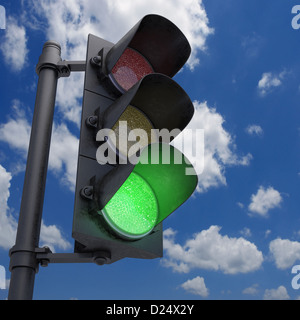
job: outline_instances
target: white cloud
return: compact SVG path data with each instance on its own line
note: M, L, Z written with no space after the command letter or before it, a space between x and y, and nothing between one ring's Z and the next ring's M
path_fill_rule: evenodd
M59 107L60 114L63 118L76 124L79 129L81 120L82 103L81 99L83 95L84 79L84 73L72 73L70 77L64 78L59 79L57 90L56 101Z
M8 200L10 196L10 192L9 190L11 185L10 182L12 177L11 173L7 172L5 168L0 165L0 247L8 250L14 245L17 227L17 223L14 217L10 214L8 204Z
M184 148L184 153L193 164L196 163L196 168L199 178L197 192L204 192L213 187L217 187L220 185L226 185L225 168L229 166L248 165L253 155L249 154L240 158L235 152L236 146L235 146L233 137L224 129L224 119L215 109L208 106L206 102L202 103L196 101L194 102L195 112L194 117L184 132L190 129L204 129L204 163L201 167L201 161L193 155L192 148ZM176 143L180 137L179 137L173 141L176 147L177 147ZM197 146L195 147L202 148L203 146ZM200 163L199 168L197 164Z
M77 162L78 156L79 139L70 132L65 124L58 125L54 124L53 127L52 136L49 159L49 169L56 174L60 176L61 181L72 190L74 189L76 181ZM25 161L26 159L28 150L31 128L31 127L23 113L16 111L15 114L16 118L14 119L10 118L7 123L0 125L0 141L6 142L13 150L21 153ZM18 104L14 104L14 109L16 110Z
M263 73L262 77L259 82L258 85L258 90L260 95L263 96L267 95L268 94L273 90L271 89L278 87L282 85L282 80L283 80L286 73L285 70L278 75L274 74L270 72L266 73Z
M182 284L181 287L191 294L198 295L205 298L206 297L208 297L209 293L209 291L206 286L205 283L204 278L198 276L198 277L195 278L191 280L189 280Z
M269 236L272 232L272 231L268 229L268 230L265 231L265 238L268 238Z
M264 132L262 128L260 127L262 126L256 125L249 125L246 129L246 131L248 134L253 136L254 135L260 136L263 135L263 131Z
M10 66L12 70L17 71L22 70L27 61L27 57L28 53L26 31L24 26L20 26L14 18L10 17L7 20L7 25L6 27L4 40L1 44L0 50L1 50L4 57L5 62Z
M11 185L10 182L12 178L11 173L7 172L0 164L0 247L6 250L10 249L15 243L16 234L17 230L17 220L10 214L10 210L8 206L8 201L10 194L9 190ZM43 221L41 228L41 242L45 245L49 245L54 251L56 247L65 250L71 247L71 245L68 241L64 239L58 227L54 225L50 226L46 226Z
M293 266L297 260L300 260L300 242L292 241L286 239L282 239L278 238L270 242L269 249L271 254L275 261L277 268L282 269L286 269Z
M6 29L6 11L5 7L1 5L0 8L0 29Z
M282 198L280 193L272 187L270 187L266 189L262 186L260 186L258 191L257 194L253 194L251 197L251 202L248 208L251 213L253 214L257 214L263 217L267 217L268 215L269 210L279 207L282 201Z
M239 208L243 209L244 208L244 204L240 202L237 202L237 204L239 207Z
M248 228L247 227L243 228L240 232L240 233L243 237L248 238L252 236L251 230Z
M244 37L243 38L241 44L242 47L245 53L246 58L251 59L258 57L259 53L261 50L264 44L264 40L261 36L257 35L254 31L254 33L248 35Z
M288 294L287 290L284 286L280 286L276 289L269 289L265 290L264 296L264 300L286 300L290 299L290 298Z
M159 14L166 17L173 22L181 29L188 39L193 49L193 54L189 62L189 67L193 67L198 63L197 52L207 49L205 45L207 37L213 33L213 29L209 28L209 23L206 12L201 0L187 0L183 2L179 0L154 0L150 2L146 2L138 0L131 0L127 1L119 0L101 0L96 2L92 0L70 0L66 2L42 0L38 3L31 1L34 12L39 14L41 19L46 17L47 25L46 30L48 37L61 43L69 58L77 59L85 57L87 34L93 33L115 43L140 20L144 16L148 14Z
M0 125L0 140L9 144L10 147L16 151L21 152L25 159L28 151L30 136L31 128L28 122L25 118L18 118L16 119L11 119L6 123Z
M125 1L121 0L101 0L97 1L91 0L77 0L61 1L57 0L53 1L43 0L38 2L31 0L29 14L33 15L28 17L30 24L36 28L42 28L49 39L53 39L59 42L62 46L62 55L64 59L79 60L85 59L86 51L87 35L91 33L115 43L141 19L145 15L154 13L162 15L174 22L183 32L189 40L192 47L192 55L188 62L188 66L192 69L199 63L199 51L206 51L206 38L214 32L209 26L209 22L203 5L201 0L154 0L150 1L130 0ZM83 76L76 74L63 81L59 81L57 98L57 102L66 119L73 121L79 124L80 99L82 98Z
M58 227L55 225L46 226L43 221L41 227L40 243L41 248L42 247L47 246L54 252L56 247L61 249L64 250L71 248L71 244L65 239L64 239L62 234Z
M61 176L61 181L68 186L73 190L75 186L76 182L76 178L78 155L79 139L70 133L70 132L64 123L60 125L54 125L51 144L50 150L49 163L49 168L55 173L61 175L61 172L64 172L62 178Z
M255 284L243 290L242 293L245 294L254 296L258 294L259 290L258 289L259 285L257 284Z
M221 228L217 226L211 226L208 230L204 230L194 235L192 239L187 240L183 247L179 244L175 243L175 232L171 229L164 231L164 241L165 257L162 261L162 264L167 267L171 267L175 272L187 273L193 268L212 270L219 270L227 274L247 273L259 269L263 261L263 255L254 244L243 238L231 238L227 236L222 236L220 233Z

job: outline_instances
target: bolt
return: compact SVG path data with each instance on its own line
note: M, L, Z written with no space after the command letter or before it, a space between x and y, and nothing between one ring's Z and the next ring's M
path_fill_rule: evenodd
M41 267L48 267L49 262L50 261L45 259L40 261Z
M85 195L89 197L90 196L92 195L92 189L88 187L84 188L84 191L83 191Z
M92 58L91 58L90 62L92 65L93 66L97 67L101 67L102 63L102 57L100 56L96 56Z
M91 200L93 199L93 187L89 186L87 186L83 188L80 193L82 197L86 199Z
M107 263L107 259L105 258L99 257L94 259L94 263L99 266L101 266Z
M69 69L67 67L63 67L61 70L62 73L68 73Z
M105 251L101 252L95 253L94 262L96 265L101 266L105 264L109 264L109 263L111 259L111 254L108 252Z
M91 127L95 127L96 129L98 122L98 117L96 116L91 116L87 118L86 123L87 125Z

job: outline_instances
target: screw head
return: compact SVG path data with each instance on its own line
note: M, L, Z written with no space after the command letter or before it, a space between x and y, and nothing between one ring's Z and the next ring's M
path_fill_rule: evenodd
M96 116L91 116L87 118L86 121L86 125L88 125L90 127L96 128L98 123L98 117Z
M92 186L87 186L83 188L80 193L82 197L89 200L93 200L93 190L94 190Z
M101 266L107 263L107 259L102 257L98 257L94 259L94 263L99 266Z
M91 58L90 62L92 65L93 66L97 67L101 67L102 63L102 57L100 56L96 56L92 58Z
M49 260L44 259L43 261L42 259L40 263L41 267L48 267L49 263Z
M102 252L103 251L95 253L94 262L96 264L99 266L101 266L105 264L109 264L111 259L111 254L108 252L104 251Z

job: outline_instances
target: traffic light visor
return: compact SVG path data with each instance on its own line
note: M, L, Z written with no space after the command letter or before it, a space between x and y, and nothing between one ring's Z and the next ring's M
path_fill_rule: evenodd
M156 225L160 223L165 219L191 196L197 185L198 180L197 175L188 159L178 150L171 145L160 143L148 145L142 152L139 162L134 168L126 180L107 203L100 213L102 214L111 229L119 236L128 240L134 240L139 239L150 233ZM193 169L192 173L187 174L187 169Z
M110 49L105 58L105 73L118 90L122 93L128 90L136 83L146 75L153 73L160 73L172 78L184 65L188 59L191 53L191 47L186 37L177 26L167 19L158 15L151 14L146 16L142 19L117 43Z
M193 117L194 111L194 106L186 92L172 79L162 74L149 74L142 79L127 92L108 107L101 117L101 128L105 128L112 129L111 135L108 140L108 144L116 149L118 155L122 158L126 158L131 156L129 150L134 151L131 147L138 141L142 148L151 143L156 143L158 140L158 134L165 130L171 135L167 136L169 142L174 139L176 135L186 127ZM115 139L111 139L111 137L115 136ZM136 135L138 140L134 139ZM162 141L166 142L164 138Z

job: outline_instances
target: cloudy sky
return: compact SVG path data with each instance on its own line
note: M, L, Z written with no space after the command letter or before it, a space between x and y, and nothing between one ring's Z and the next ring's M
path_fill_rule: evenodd
M300 262L300 218L299 214L300 166L300 80L299 75L300 29L294 29L292 9L297 1L239 0L151 0L67 0L16 0L0 2L6 10L5 29L0 29L0 94L0 263L6 270L7 284L10 277L8 252L15 239L37 83L35 68L44 42L51 39L61 43L63 59L85 60L87 34L91 33L115 43L146 14L153 13L163 15L175 23L186 35L192 45L192 54L187 64L175 79L186 91L194 102L195 114L189 126L194 129L204 129L205 150L204 165L195 194L164 223L164 258L159 260L124 260L101 268L94 265L51 265L37 274L34 299L293 299L300 299L300 292L292 288L292 268ZM49 246L56 252L71 252L74 242L71 236L83 85L83 73L59 80L40 243ZM7 297L8 290L0 290L0 300Z

